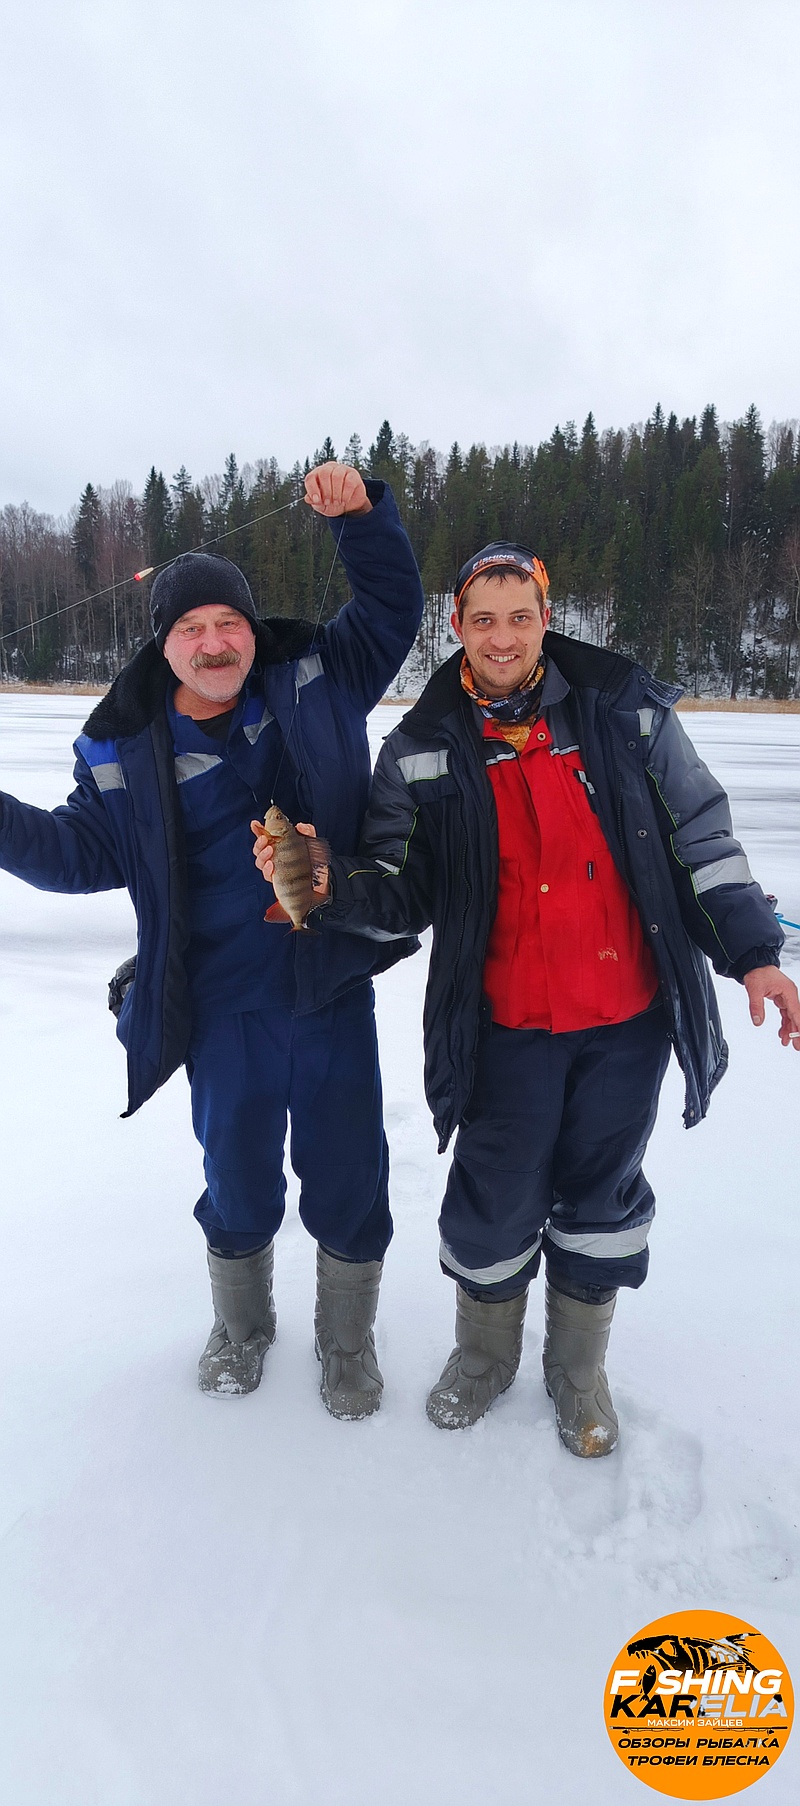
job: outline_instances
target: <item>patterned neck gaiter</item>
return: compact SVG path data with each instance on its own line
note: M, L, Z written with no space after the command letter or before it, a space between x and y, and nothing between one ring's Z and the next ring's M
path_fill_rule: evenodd
M496 725L502 737L518 752L522 751L528 739L539 711L545 672L545 659L541 656L529 678L516 690L506 697L495 699L487 697L477 688L471 668L465 655L462 660L460 674L462 687L479 708L482 714Z

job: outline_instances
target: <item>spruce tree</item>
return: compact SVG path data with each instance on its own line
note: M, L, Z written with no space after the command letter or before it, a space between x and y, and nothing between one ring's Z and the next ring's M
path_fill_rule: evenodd
M746 539L757 537L763 522L762 501L766 478L764 434L757 409L752 404L743 420L733 423L730 429L728 444L729 485L728 500L728 526L727 539L729 551L735 549Z
M720 447L720 438L718 421L715 407L709 404L704 408L701 420L699 440L701 450L709 446L719 451Z
M235 454L232 452L226 457L220 495L220 505L224 511L228 511L233 503L244 497L243 487Z
M173 554L173 513L171 496L163 475L152 466L145 485L142 506L142 526L147 564L158 566L169 560Z
M100 533L102 521L102 508L99 496L91 483L87 484L81 496L71 538L72 552L83 582L85 594L97 586L97 571Z
M204 538L204 517L202 497L194 486L186 468L183 464L172 480L173 508L172 535L174 550L176 554L197 548Z
M380 478L393 484L395 479L395 444L394 435L389 422L385 420L381 426L375 440L369 448L367 456L367 469L373 477Z
M361 470L364 464L364 454L362 441L360 436L356 431L350 437L343 451L342 458L345 463Z
M336 461L336 452L330 435L327 435L319 449L315 451L312 462L313 466L317 466L329 462Z

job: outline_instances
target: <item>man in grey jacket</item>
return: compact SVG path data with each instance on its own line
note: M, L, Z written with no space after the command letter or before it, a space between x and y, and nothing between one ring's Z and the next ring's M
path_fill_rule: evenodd
M518 1371L528 1287L544 1254L547 1272L544 1369L562 1440L575 1455L595 1457L613 1450L619 1432L603 1365L617 1290L644 1282L655 1199L641 1167L671 1046L686 1075L685 1125L699 1122L728 1061L708 965L746 985L754 1023L762 1022L767 998L780 1010L780 1040L800 1048L800 998L778 963L783 935L733 833L726 796L692 748L671 706L680 694L625 657L548 632L547 572L528 548L497 542L475 555L458 574L453 625L464 649L443 665L380 753L358 858L331 860L324 925L386 939L434 926L425 1010L425 1088L443 1149L459 1129L440 1218L442 1268L457 1284L456 1345L428 1401L428 1415L441 1428L461 1428L476 1422ZM258 864L269 875L268 850L257 846Z

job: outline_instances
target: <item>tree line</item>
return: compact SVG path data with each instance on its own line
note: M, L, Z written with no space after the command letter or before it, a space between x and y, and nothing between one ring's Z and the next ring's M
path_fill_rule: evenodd
M796 422L777 423L766 432L754 405L740 421L722 425L713 406L681 422L658 407L646 424L599 433L591 413L579 433L571 422L537 446L452 446L447 456L383 425L367 450L355 434L338 455L391 484L419 561L427 601L418 650L418 668L430 672L441 655L455 574L466 557L488 540L501 538L532 546L548 565L555 627L640 658L661 678L680 681L695 695L794 697L800 696L800 438ZM245 571L261 613L315 618L328 582L323 619L333 613L348 593L342 567L331 568L331 536L302 503L304 473L337 453L329 438L312 456L286 474L272 458L241 468L231 453L221 474L195 482L183 466L170 481L152 467L140 497L123 481L106 490L89 483L66 521L20 506L0 509L0 680L107 682L149 635L147 584L133 582L134 572L204 543L234 559Z

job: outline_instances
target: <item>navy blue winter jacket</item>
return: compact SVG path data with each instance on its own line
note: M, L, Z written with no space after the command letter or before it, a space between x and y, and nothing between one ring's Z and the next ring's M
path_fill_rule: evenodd
M42 890L84 893L127 886L136 909L138 932L136 979L124 1002L117 1029L128 1053L129 1115L184 1062L191 1028L191 1009L183 956L188 937L185 853L173 747L165 704L171 671L153 640L134 656L90 717L76 744L75 787L67 802L48 813L0 793L0 866ZM274 717L283 734L304 815L333 844L356 845L368 797L370 768L365 716L377 703L414 642L423 607L422 587L413 554L388 486L371 480L366 486L374 508L365 516L345 516L339 550L353 593L334 621L315 632L310 622L272 618L257 624L256 657L238 706L241 729L250 741ZM297 1010L308 1013L417 948L412 937L382 947L337 935L296 936ZM342 517L329 523L338 540Z
M726 794L699 758L672 708L681 690L661 683L640 666L611 652L548 632L543 642L548 659L542 703L553 738L553 756L579 747L587 778L587 805L594 807L615 862L633 894L658 969L671 1035L686 1081L685 1123L690 1127L706 1113L711 1091L726 1070L727 1054L707 958L719 973L741 978L756 965L776 964L784 937L733 833ZM497 819L487 760L516 757L512 747L481 739L481 716L461 686L459 652L436 672L415 707L388 738L379 757L358 857L331 862L333 900L326 911L326 925L378 937L419 932L433 923L433 944L424 1013L426 1093L443 1150L471 1095L480 1028L488 1013L481 985L486 946L496 908L498 869Z

